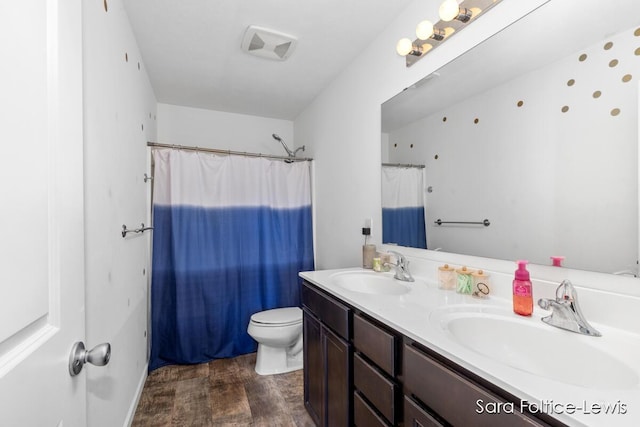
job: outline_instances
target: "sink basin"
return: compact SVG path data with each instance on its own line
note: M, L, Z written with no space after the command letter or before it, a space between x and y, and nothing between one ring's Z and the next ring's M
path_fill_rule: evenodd
M408 293L411 289L410 287L412 282L403 282L393 278L393 273L382 273L363 271L347 271L334 274L331 278L333 282L344 289L355 292L368 294L391 295L400 295Z
M600 348L606 347L615 354L630 354L638 360L640 352L636 346L630 345L629 339L624 337L589 337L558 329L545 324L538 318L520 318L508 310L495 308L482 311L467 311L462 308L437 311L431 315L431 321L435 321L446 335L460 345L474 352L516 369L564 383L588 388L609 389L626 389L639 387L640 379L635 368Z

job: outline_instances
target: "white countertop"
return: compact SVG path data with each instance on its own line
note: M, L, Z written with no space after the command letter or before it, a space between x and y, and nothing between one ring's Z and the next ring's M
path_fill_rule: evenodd
M500 310L502 315L511 316L518 322L536 322L536 327L541 322L540 318L549 313L536 306L532 317L518 316L511 311L511 300L495 297L484 300L439 289L433 279L417 276L417 282L410 284L410 292L400 295L383 295L354 292L337 285L332 279L333 274L348 271L372 271L355 268L348 269L301 272L301 277L406 336L439 353L461 366L495 384L520 399L522 405L534 405L532 409L544 407L545 411L569 426L640 426L640 383L630 380L633 384L618 389L612 386L588 387L569 384L539 375L535 375L483 355L458 342L440 326L436 318L443 309L462 306L481 311ZM606 355L621 361L632 369L636 376L640 379L640 335L630 331L623 331L601 323L590 323L602 333L603 337L589 337L545 325L556 334L565 334L561 339L572 340L577 344L594 345ZM572 370L572 361L550 346L542 353L547 357ZM593 366L592 370L583 373L587 384L591 375L596 376L599 366ZM492 330L487 330L485 339L492 340ZM391 276L393 273L376 273Z

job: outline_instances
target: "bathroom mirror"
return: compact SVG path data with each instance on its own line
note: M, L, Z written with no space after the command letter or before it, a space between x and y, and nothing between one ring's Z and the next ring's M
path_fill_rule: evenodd
M637 276L638 270L638 90L640 79L640 2L633 0L567 0L551 1L382 104L382 163L424 165L423 199L428 249L509 260L526 259L533 263L551 265L551 256L564 256L563 267ZM436 220L479 224L436 224Z

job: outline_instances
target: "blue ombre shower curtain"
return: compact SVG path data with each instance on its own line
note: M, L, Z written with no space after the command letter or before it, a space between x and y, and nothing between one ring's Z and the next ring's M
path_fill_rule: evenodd
M394 166L382 166L382 210L383 232L383 243L390 243L404 246L427 249L426 238L424 196L424 176L423 169Z
M153 149L154 166L153 215L154 222L151 300L152 339L149 371L168 364L191 364L253 352L257 346L246 331L252 313L268 309L300 305L298 272L313 269L312 223L309 162L288 163L260 158L236 156L217 156L206 153L168 149Z

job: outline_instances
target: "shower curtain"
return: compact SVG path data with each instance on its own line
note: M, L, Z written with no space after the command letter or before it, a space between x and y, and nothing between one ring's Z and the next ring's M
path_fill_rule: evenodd
M382 209L383 231L383 243L391 243L411 247L426 249L426 238L423 182L424 178L423 169L392 166L382 166Z
M251 313L279 307L300 305L298 271L313 270L312 224L309 162L286 162L238 156L215 156L207 153L166 149L154 149L153 156L155 166L153 216L154 221L151 302L152 339L149 371L168 364L191 364L253 352L257 345L247 333Z

